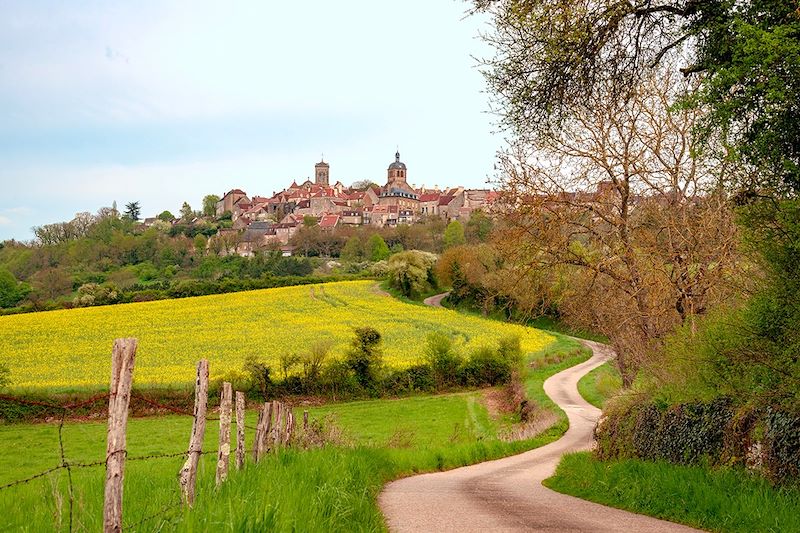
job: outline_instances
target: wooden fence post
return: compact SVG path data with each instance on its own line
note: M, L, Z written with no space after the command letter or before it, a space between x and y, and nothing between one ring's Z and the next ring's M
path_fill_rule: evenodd
M201 454L205 430L208 394L208 386L209 368L207 360L199 360L197 367L197 373L195 393L194 418L190 440L187 459L179 474L179 480L184 500L189 506L193 505L195 494L195 486L198 462Z
M232 387L230 382L223 382L219 412L220 425L219 436L219 443L217 459L216 480L217 487L227 478L229 465L229 460L231 444L231 420L232 398Z
M260 448L260 444L262 437L264 422L265 410L264 405L258 412L258 417L252 452L254 462L257 462L259 458Z
M110 384L107 437L106 474L104 494L104 514L103 518L104 532L121 532L122 526L123 485L126 447L126 431L128 411L137 344L137 340L132 337L114 340L112 352L111 375Z
M260 457L269 450L267 439L270 437L273 426L273 420L272 420L276 402L272 401L265 405L265 416L264 429L261 436L262 440L260 446L259 457Z
M245 457L245 393L237 391L235 398L237 433L236 464L236 468L239 469L243 468Z
M276 451L281 443L282 438L281 433L283 425L282 421L283 415L283 406L280 402L276 402L275 407L275 415L273 431L272 437L273 443L273 447Z
M303 417L303 431L305 434L308 430L309 422L309 414L308 410L304 410Z
M291 440L294 429L295 422L294 421L294 416L291 408L287 406L286 419L286 424L284 441L284 445L287 446L291 445Z

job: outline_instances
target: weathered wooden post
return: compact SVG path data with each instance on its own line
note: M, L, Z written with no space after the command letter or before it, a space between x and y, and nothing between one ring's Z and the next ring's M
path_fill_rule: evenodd
M282 436L281 434L283 426L282 420L284 412L283 404L279 402L276 402L275 407L275 415L273 431L272 437L273 443L273 447L276 451L281 444Z
M133 338L124 338L113 341L107 433L106 478L104 496L104 532L122 532L122 523L123 484L126 447L126 431L128 412L137 345L137 340Z
M253 452L253 459L256 463L258 461L260 452L260 445L262 440L262 436L264 429L265 403L258 413L258 418L254 440L252 454Z
M292 412L291 408L287 406L286 417L286 424L284 440L284 446L290 446L291 442L292 435L294 431L294 425L295 425L293 412Z
M259 458L269 450L268 439L270 438L273 425L273 414L275 410L276 401L272 401L265 405L266 412L265 413L265 419L264 430L262 434L262 439L259 454Z
M304 410L303 415L303 431L305 434L308 430L309 422L309 414L308 410Z
M231 382L223 382L220 404L219 415L220 422L219 439L219 444L217 457L216 484L218 487L227 477L229 466L229 460L231 444L231 430L232 390Z
M193 505L195 494L195 487L198 463L201 454L205 430L208 394L208 386L209 368L207 360L199 360L197 367L197 372L195 392L194 418L190 440L187 459L179 474L179 480L184 500L189 506Z
M237 429L236 467L238 469L243 469L245 457L245 393L237 391L235 398L236 419Z

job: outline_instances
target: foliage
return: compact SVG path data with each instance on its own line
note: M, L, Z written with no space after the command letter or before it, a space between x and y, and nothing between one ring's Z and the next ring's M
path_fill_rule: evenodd
M88 283L81 286L78 290L73 302L76 307L84 307L96 305L107 305L119 302L121 294L117 287L112 284L101 285L96 283Z
M271 373L271 368L253 355L249 355L244 359L243 369L245 373L249 374L251 385L257 389L264 401L268 400L270 388L272 384Z
M203 215L208 217L216 215L216 204L220 201L220 197L214 194L210 194L203 197L202 202L202 211Z
M166 222L171 222L176 219L170 211L166 210L162 212L157 216L157 219Z
M387 259L390 254L389 248L381 235L375 232L367 241L364 248L364 254L366 259L375 262Z
M379 381L382 364L381 335L377 330L371 327L355 327L355 335L351 343L350 349L346 353L345 363L354 373L361 387L369 391L375 391Z
M463 382L468 385L496 385L510 382L513 375L521 370L523 355L519 337L514 335L499 337L496 349L487 346L479 347L472 352L463 367Z
M738 465L751 467L775 482L797 479L800 469L800 412L769 409L758 410L751 407L736 408L730 399L722 397L706 402L690 402L666 405L640 397L612 403L606 411L604 419L595 430L598 458L605 460L633 458L682 464Z
M319 380L322 371L328 359L333 346L332 340L328 339L320 339L313 342L309 350L301 355L302 374L304 379L309 383L313 383Z
M443 244L445 249L465 244L466 240L463 225L457 220L453 220L446 227L443 238Z
M800 369L797 364L797 346L793 340L797 333L794 329L800 322L795 310L780 305L785 300L774 295L780 288L774 287L772 291L761 291L741 308L721 308L697 323L694 329L689 324L668 338L662 355L654 360L648 367L649 380L641 385L668 403L715 398L723 395L733 399L739 404L763 407L784 407L792 409L800 408Z
M493 220L480 209L475 209L470 215L465 228L465 235L466 241L472 244L479 243L483 243L487 242L494 226Z
M125 205L124 217L134 222L140 220L141 208L139 202L135 201L136 202L130 202Z
M357 235L352 235L346 242L340 253L340 258L342 261L353 262L361 261L365 255L363 246L360 237Z
M742 160L760 170L749 179L792 187L800 185L800 149L796 141L800 134L796 119L800 97L800 18L797 1L760 0L708 2L669 0L662 2L619 3L613 0L603 0L579 6L568 0L473 0L477 10L486 11L492 16L495 30L486 37L498 54L486 62L485 73L505 125L519 136L531 138L565 127L573 116L573 112L594 97L600 85L611 85L610 99L625 100L649 69L662 66L699 78L701 84L685 99L686 105L710 110L703 127L708 144L722 141L733 160Z
M194 212L188 202L183 202L180 210L181 220L188 221L192 219L194 215Z
M29 291L28 287L19 283L12 273L5 268L0 267L0 307L14 307L18 302L24 298Z
M409 297L420 294L436 286L433 272L433 268L436 262L436 255L416 250L410 250L393 255L389 259L387 265L389 280L391 286L401 291L404 296Z
M332 342L330 359L341 359L349 347L351 326L357 324L376 328L383 338L384 361L388 367L398 369L418 363L421 354L418 339L425 339L431 331L441 331L464 339L465 351L480 345L495 345L501 336L517 334L521 336L525 354L535 353L552 342L550 335L526 327L457 314L451 311L402 303L377 292L374 280L291 287L188 298L5 316L0 316L0 358L14 367L15 387L59 389L79 387L98 388L108 386L108 356L113 338L133 336L139 339L136 379L140 386L191 383L197 358L209 358L212 375L241 368L246 357L254 355L278 374L280 353L305 353L318 339Z
M463 362L460 356L456 351L451 337L444 333L440 332L433 332L427 335L425 353L425 361L430 368L437 387L441 388L443 387L455 385L458 380L461 367Z
M680 466L662 462L649 462L633 459L605 462L596 460L587 452L566 455L559 463L555 475L543 483L550 488L563 493L602 504L693 526L710 531L746 533L757 531L800 531L800 516L797 512L800 502L800 491L796 488L775 488L762 479L748 475L739 469L712 469L702 466Z

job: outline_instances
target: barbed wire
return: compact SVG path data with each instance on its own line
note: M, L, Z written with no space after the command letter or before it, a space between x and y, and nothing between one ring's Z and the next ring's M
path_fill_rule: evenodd
M178 508L182 508L185 503L181 500L180 500L164 506L157 512L147 516L137 522L128 525L124 525L123 530L134 530L139 527L150 521L159 517L167 514Z
M167 453L154 453L130 457L126 449L111 450L104 459L93 461L68 461L65 449L64 427L70 413L74 410L84 408L97 402L111 397L111 393L102 393L83 400L60 404L5 395L0 395L0 401L46 408L61 412L58 418L58 444L59 464L29 476L0 485L0 491L26 484L62 470L67 470L68 521L69 531L73 532L74 522L75 490L73 476L73 469L79 469L106 466L110 457L118 453L124 453L126 461L132 462L165 459L185 458L189 455L189 450ZM140 401L154 408L193 418L195 414L183 408L165 404L137 392L131 392L131 401ZM134 530L151 521L169 514L186 504L179 495L179 500L165 505L158 511L146 516L137 522L125 525L125 529ZM218 455L219 449L200 451L200 455ZM206 416L205 421L218 421L220 417ZM258 431L257 427L249 425L243 426L252 431ZM234 453L239 449L237 445L230 449L230 453Z

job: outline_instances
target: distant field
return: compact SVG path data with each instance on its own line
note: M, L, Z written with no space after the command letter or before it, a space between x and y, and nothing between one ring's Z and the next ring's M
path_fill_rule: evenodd
M276 368L281 353L305 351L316 339L329 338L335 342L333 356L341 356L349 344L353 327L373 326L384 336L385 362L392 367L402 367L419 362L426 335L434 330L454 335L463 349L494 344L502 335L515 334L521 336L523 351L532 354L553 343L554 337L534 329L468 316L449 310L407 304L379 293L374 281L357 281L261 290L191 298L56 311L0 317L0 360L11 368L12 387L59 389L107 387L110 371L110 352L113 338L134 336L140 340L134 380L139 385L178 385L192 382L195 364L199 358L209 358L212 377L230 370L239 370L247 355L254 355Z

